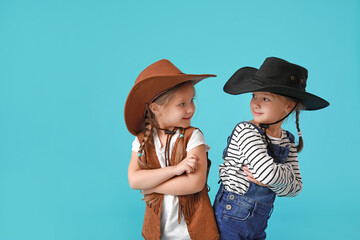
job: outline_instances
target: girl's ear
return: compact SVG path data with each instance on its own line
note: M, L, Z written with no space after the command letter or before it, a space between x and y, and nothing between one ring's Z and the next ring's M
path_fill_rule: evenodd
M292 111L296 104L296 102L289 100L286 106L285 111L286 113L290 113L290 111Z
M160 109L160 106L157 104L153 102L149 104L149 107L152 112L156 115L157 115Z

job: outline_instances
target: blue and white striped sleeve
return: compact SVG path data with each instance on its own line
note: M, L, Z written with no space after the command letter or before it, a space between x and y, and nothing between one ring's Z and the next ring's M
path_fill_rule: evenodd
M270 187L271 190L281 197L292 197L296 196L301 192L303 185L298 162L298 157L296 148L295 143L292 143L290 149L289 155L287 161L286 159L286 164L290 164L291 166L292 172L294 175L294 181L288 184L286 184L275 186Z
M255 179L266 185L270 185L272 190L280 196L286 196L297 195L300 191L302 187L301 177L297 178L293 167L299 166L296 163L291 161L284 164L276 164L271 156L267 152L266 146L261 137L259 132L251 126L245 124L241 125L239 124L233 136L233 143L236 143L241 153L245 158L249 168Z

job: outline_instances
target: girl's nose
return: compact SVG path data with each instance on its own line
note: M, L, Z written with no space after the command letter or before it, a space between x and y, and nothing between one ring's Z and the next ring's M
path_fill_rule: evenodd
M187 109L187 113L194 113L195 109L195 107L192 103Z
M259 107L260 109L260 105L259 102L255 99L253 99L252 102L253 107L258 109Z

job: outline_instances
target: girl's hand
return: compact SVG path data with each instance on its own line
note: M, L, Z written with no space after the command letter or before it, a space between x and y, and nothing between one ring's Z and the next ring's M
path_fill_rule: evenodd
M266 185L260 182L254 178L252 174L249 170L247 166L243 166L242 168L247 176L247 179L252 182L258 185L266 187L271 187L268 185Z
M180 175L184 173L185 172L188 174L196 171L197 166L196 166L198 158L196 155L192 154L191 154L187 156L187 157L174 167L174 174L176 175Z

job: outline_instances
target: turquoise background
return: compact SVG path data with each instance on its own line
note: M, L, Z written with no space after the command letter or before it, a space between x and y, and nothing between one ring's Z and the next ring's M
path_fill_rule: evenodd
M306 145L299 158L305 188L297 198L277 198L275 210L269 222L268 239L359 239L359 170L360 165L356 150L359 138L360 42L360 2L355 0L287 1L274 0L234 1L97 1L63 0L48 1L34 0L28 1L0 0L0 239L4 240L141 239L141 230L144 207L139 191L130 189L127 179L127 170L133 138L127 131L123 117L125 100L138 74L148 65L162 58L168 58L185 73L213 73L219 76L197 84L197 111L192 124L202 130L211 149L210 154L213 164L209 177L210 195L212 201L217 190L218 172L217 167L222 161L221 156L227 137L236 123L251 118L249 107L250 95L236 96L226 95L222 90L223 85L238 68L245 66L259 67L267 56L277 56L306 67L309 71L307 90L328 100L332 106L320 111L302 113L300 123ZM294 116L283 126L295 133Z

